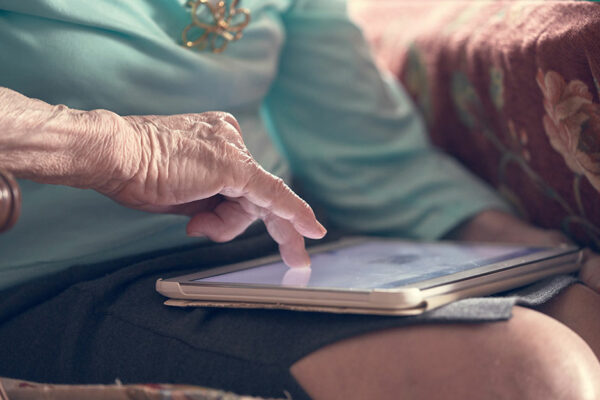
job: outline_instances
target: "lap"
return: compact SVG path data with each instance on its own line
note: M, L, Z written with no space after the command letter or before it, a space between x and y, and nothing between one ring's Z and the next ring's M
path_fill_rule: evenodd
M189 272L189 268L199 269L221 263L236 262L274 249L273 243L260 234L237 242L234 252L229 244L210 246L141 259L116 261L115 266L85 266L46 280L29 284L0 294L0 376L4 376L56 383L111 383L118 377L123 383L149 382L187 383L270 397L282 397L283 391L301 392L283 359L272 354L282 353L278 341L280 336L285 336L285 313L255 312L240 310L180 309L163 306L164 298L153 290L156 278Z
M245 238L234 245L226 244L133 260L121 260L108 267L83 266L48 280L3 293L0 310L0 375L42 381L68 383L107 383L117 378L126 383L147 381L197 384L262 396L281 397L285 390L300 398L304 395L290 371L290 366L328 350L333 343L347 343L348 338L383 337L389 332L417 332L439 331L480 332L486 325L501 327L503 323L472 325L430 325L437 321L451 321L442 314L435 318L391 318L264 310L178 309L162 306L163 298L153 291L155 278L180 274L196 269L258 256L274 248L272 241L266 236L259 235ZM429 325L399 329L423 321ZM382 355L379 360L380 366L388 365L389 361ZM411 345L409 341L398 345L403 348ZM439 343L450 343L445 335Z

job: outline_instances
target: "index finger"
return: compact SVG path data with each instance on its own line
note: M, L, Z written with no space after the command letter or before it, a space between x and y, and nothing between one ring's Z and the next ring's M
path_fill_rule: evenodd
M299 233L308 238L317 239L324 237L327 231L317 220L312 208L302 199L292 191L282 179L268 172L261 167L257 165L257 169L250 178L247 183L245 189L245 197L253 203L268 210L275 215L289 221Z

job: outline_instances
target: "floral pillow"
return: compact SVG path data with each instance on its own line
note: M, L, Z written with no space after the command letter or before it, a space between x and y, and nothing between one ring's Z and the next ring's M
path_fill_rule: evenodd
M394 2L353 0L350 12L363 28L382 66L392 71L405 85L424 115L434 143L454 155L473 171L495 186L523 217L541 226L562 230L581 244L600 249L600 39L600 4L576 1L539 2L525 1L465 2Z
M545 131L553 148L563 156L565 163L578 177L585 176L593 187L600 192L600 105L593 102L593 96L585 83L579 80L572 80L568 82L558 73L554 71L549 71L545 73L540 69L537 75L537 82L544 96L544 106L546 113L543 117L543 123Z

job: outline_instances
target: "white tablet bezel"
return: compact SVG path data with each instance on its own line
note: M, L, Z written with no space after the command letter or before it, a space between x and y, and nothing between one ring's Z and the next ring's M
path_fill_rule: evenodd
M264 304L279 305L281 309L290 306L301 306L307 309L324 307L357 310L356 312L391 314L415 314L467 296L490 294L523 285L553 274L573 272L578 269L581 257L581 250L574 246L550 247L544 251L499 262L474 269L424 281L407 286L389 289L364 289L314 288L252 284L240 284L209 282L196 282L195 280L254 267L260 265L280 261L280 257L276 255L210 269L169 279L159 279L156 283L156 290L167 297L174 299L217 302L234 307L236 303ZM310 248L309 253L321 252L364 242L369 240L407 242L399 239L365 237L352 237Z

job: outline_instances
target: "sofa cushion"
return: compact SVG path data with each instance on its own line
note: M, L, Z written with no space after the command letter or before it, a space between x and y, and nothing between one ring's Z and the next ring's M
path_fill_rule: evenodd
M495 186L523 217L546 228L560 229L580 243L600 250L600 83L600 4L577 1L534 2L530 1L452 1L448 2L412 1L354 1L349 5L352 16L363 28L380 64L391 71L403 82L422 112L434 143L455 156L474 172Z

